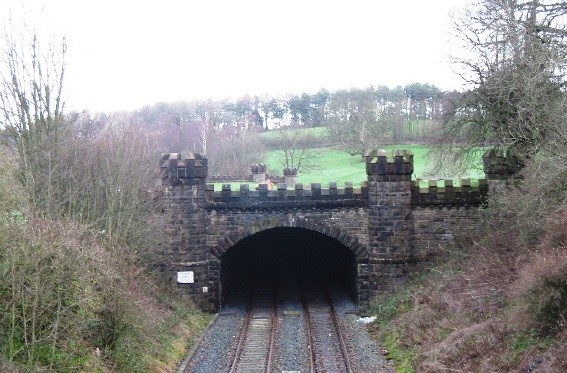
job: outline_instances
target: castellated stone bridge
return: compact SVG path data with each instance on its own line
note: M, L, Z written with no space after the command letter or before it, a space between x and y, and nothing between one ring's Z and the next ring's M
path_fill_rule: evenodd
M488 152L484 159L487 178L472 186L469 180L461 180L460 186L453 186L453 180L430 181L427 188L412 180L413 155L405 150L392 153L374 152L365 161L367 178L356 188L350 182L339 188L335 182L323 187L319 184L288 186L279 183L274 191L262 184L252 190L247 183L234 190L225 184L220 192L207 183L207 159L199 154L185 153L165 154L161 160L163 204L162 208L168 241L161 251L163 271L181 291L191 294L205 310L218 310L229 291L237 291L238 280L255 272L291 269L294 262L306 261L316 266L318 262L330 263L330 272L344 278L359 306L366 306L372 297L402 281L409 271L438 254L441 248L456 244L456 239L460 233L477 229L481 218L481 208L485 204L491 185L509 174L510 157ZM276 250L279 256L269 257Z

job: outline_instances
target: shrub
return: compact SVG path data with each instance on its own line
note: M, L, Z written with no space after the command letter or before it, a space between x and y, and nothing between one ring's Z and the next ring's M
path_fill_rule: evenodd
M515 315L523 322L539 331L543 335L552 335L565 330L567 319L567 209L561 209L540 224L545 227L545 232L538 247L534 250L528 251L517 280L511 289L511 296L517 299L515 310Z
M519 278L514 285L513 295L523 300L516 305L517 317L533 327L544 335L553 335L565 329L567 318L567 250L564 246L559 248L545 249L535 255L533 259L522 268Z
M10 223L0 223L0 302L0 351L9 361L16 360L30 366L37 364L59 370L71 370L87 358L90 351L80 348L69 349L69 346L78 346L82 345L80 316L92 313L90 299L92 272L84 265L96 251L82 250L89 246L80 244L82 233L77 227L67 223L60 223L42 219L31 219L24 224Z

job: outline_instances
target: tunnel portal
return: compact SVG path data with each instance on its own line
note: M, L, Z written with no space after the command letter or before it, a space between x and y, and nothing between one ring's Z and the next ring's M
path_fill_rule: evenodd
M282 281L302 281L316 277L321 280L343 288L352 298L356 300L356 258L351 249L335 239L318 232L302 228L293 228L285 227L268 229L247 237L239 241L226 252L221 259L221 285L220 300L221 306L243 294L238 290L255 283L274 283L279 282L281 287Z

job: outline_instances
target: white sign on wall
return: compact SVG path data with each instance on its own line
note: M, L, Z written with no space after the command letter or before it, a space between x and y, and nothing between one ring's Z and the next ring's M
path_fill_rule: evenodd
M185 284L194 283L194 272L192 271L179 271L181 272L177 272L177 282Z

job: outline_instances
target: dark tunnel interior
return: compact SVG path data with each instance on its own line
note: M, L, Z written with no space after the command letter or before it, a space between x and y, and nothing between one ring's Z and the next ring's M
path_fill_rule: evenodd
M335 239L315 231L301 228L274 228L260 232L241 240L227 251L221 260L221 305L244 295L239 291L253 283L278 283L280 288L285 285L287 281L311 281L316 278L334 286L339 286L355 300L356 296L356 263L354 253L347 247Z

